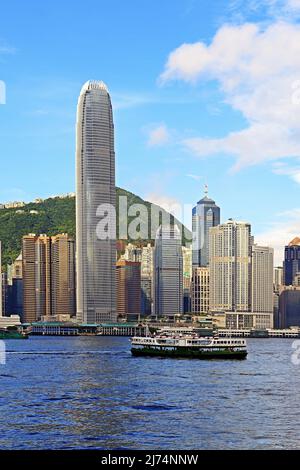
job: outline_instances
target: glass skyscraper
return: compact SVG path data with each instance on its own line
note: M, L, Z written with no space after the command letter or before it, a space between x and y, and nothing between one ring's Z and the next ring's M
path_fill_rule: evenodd
M193 246L193 259L192 257L193 267L204 267L208 265L209 261L209 229L220 224L220 209L212 199L207 196L207 190L206 188L204 198L201 199L193 209L192 216Z
M300 239L296 236L285 248L284 271L284 285L288 286L293 284L294 278L297 273L300 272Z
M77 316L79 321L94 323L116 320L116 241L113 232L105 237L100 238L96 231L101 218L106 217L110 225L116 223L110 208L115 209L116 203L115 176L114 127L111 101L106 85L100 81L88 81L83 87L79 97L77 111L76 158L76 231L77 253Z
M156 316L167 315L171 315L183 313L183 262L181 240L181 233L177 225L172 226L168 225L163 225L157 230L154 254L154 312Z

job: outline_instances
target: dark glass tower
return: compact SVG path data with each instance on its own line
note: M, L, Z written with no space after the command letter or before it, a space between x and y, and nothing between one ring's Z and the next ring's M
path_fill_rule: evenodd
M205 188L205 195L197 204L193 209L192 216L193 246L193 257L192 262L194 267L204 267L208 265L209 261L209 229L220 224L220 209L212 199L207 196L207 185Z
M284 271L284 285L292 285L295 277L296 273L300 272L300 238L297 237L290 242L288 246L285 247Z

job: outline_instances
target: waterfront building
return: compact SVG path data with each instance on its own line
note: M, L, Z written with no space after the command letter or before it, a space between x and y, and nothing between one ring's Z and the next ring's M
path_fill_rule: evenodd
M274 250L269 247L264 247L256 245L252 245L252 258L251 262L252 266L251 281L251 308L252 312L272 313L274 308L273 301L273 266Z
M228 329L232 330L239 329L237 330L248 329L252 329L263 330L275 327L274 326L273 313L250 312L252 313L238 312L225 312L225 324Z
M284 262L283 266L284 276L284 285L288 286L293 284L294 277L298 271L300 273L300 238L296 237L285 247Z
M75 241L66 234L60 234L51 238L52 245L51 250L51 279L52 283L51 288L52 298L51 315L68 315L72 317L76 315L76 289L75 266Z
M207 186L205 186L205 196L201 199L193 209L192 214L193 249L193 258L192 263L194 267L201 266L206 267L209 262L209 228L220 225L220 208L216 205L215 201L208 197L208 193Z
M107 86L101 81L88 81L83 87L79 96L77 112L76 153L76 232L77 254L77 317L79 321L90 323L97 323L116 320L116 222L115 217L116 199L115 176L114 127L111 101ZM98 233L104 218L107 233Z
M156 316L171 315L183 313L183 265L181 239L181 234L177 225L172 226L168 225L164 225L159 227L156 234L154 257L154 312Z
M35 243L35 251L34 255L35 269L35 280L36 302L36 318L41 318L42 315L50 316L52 312L51 297L51 237L43 234L38 237Z
M225 223L210 229L210 249L209 266L210 272L209 276L210 308L210 312L231 311L251 311L251 246L252 242L251 231L251 227L249 223L239 222L230 219Z
M193 267L193 273L191 286L192 294L192 312L200 314L208 314L209 310L209 267Z
M37 320L36 293L36 242L38 238L35 234L30 234L23 237L22 242L22 261L23 283L23 321L27 323L33 322Z
M52 237L45 235L38 236L34 234L30 234L23 237L22 241L23 303L23 322L30 323L45 317L49 318L56 315L64 314L75 315L75 251L74 242L67 234L63 234Z
M279 319L278 323L279 328L288 328L294 326L300 326L300 287L296 286L284 286L280 289L279 302Z
M119 260L116 265L117 283L117 313L124 316L131 313L140 314L141 302L141 266L139 262L123 260Z

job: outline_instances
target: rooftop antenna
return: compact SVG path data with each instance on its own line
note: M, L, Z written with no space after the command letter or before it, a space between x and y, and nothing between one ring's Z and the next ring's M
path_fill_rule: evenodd
M206 183L204 186L204 193L206 197L208 194L208 186Z

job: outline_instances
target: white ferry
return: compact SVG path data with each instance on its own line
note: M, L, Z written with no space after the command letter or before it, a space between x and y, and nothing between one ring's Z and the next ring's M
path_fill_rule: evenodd
M247 349L246 340L241 338L229 338L207 337L201 337L193 335L174 335L160 334L156 336L136 337L131 338L131 353L135 356L149 356L176 357L206 359L245 359L247 355Z

